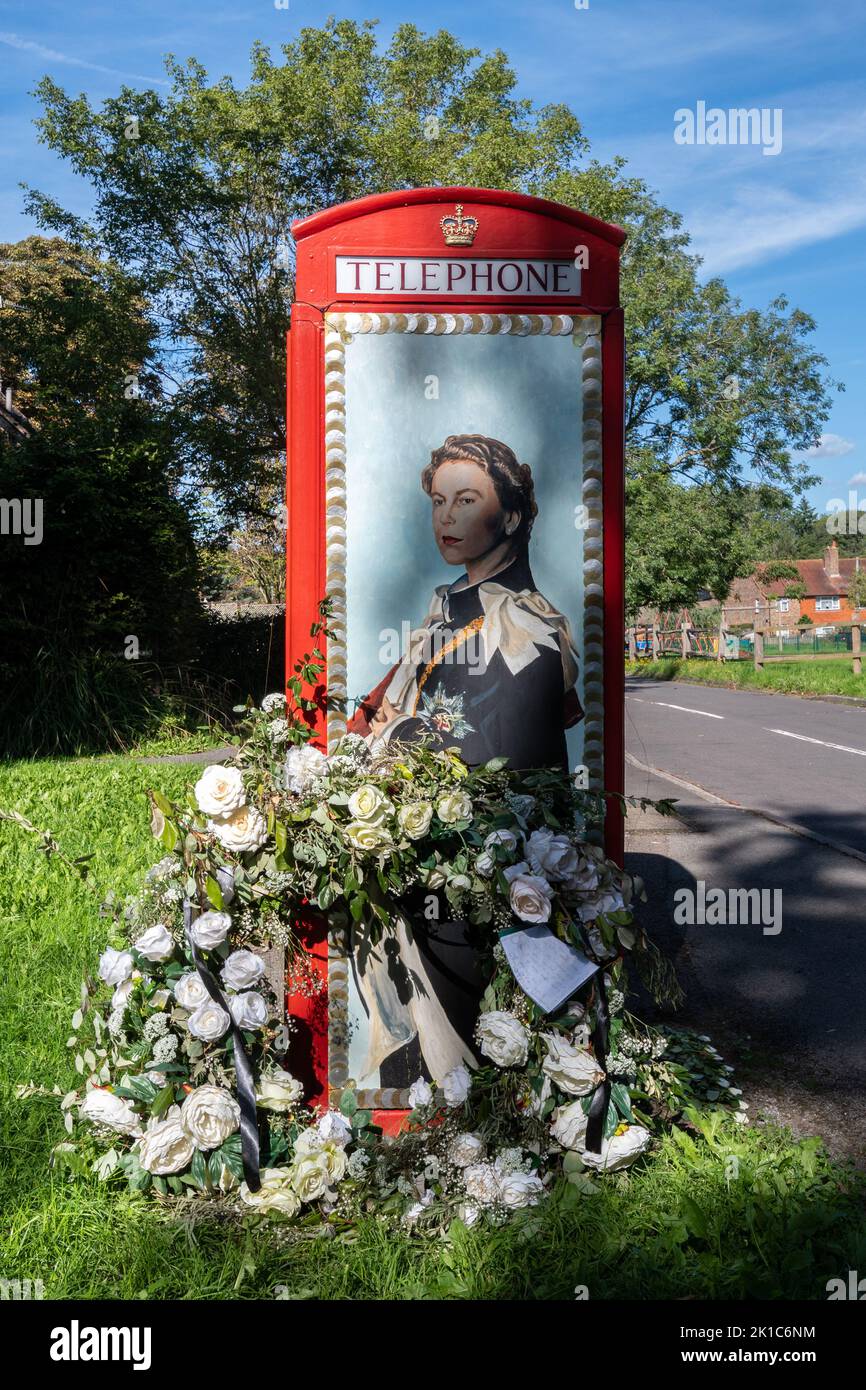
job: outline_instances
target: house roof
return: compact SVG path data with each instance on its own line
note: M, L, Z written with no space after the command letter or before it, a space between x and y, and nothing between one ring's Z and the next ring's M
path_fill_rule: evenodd
M849 585L858 566L858 559L854 556L839 556L838 563L840 574L828 574L823 560L785 560L784 564L792 564L805 590L805 598L819 598L823 595L847 594ZM757 598L784 598L788 585L795 584L796 580L775 580L768 582L756 574L748 574L734 580L728 604L735 595L751 603ZM860 556L859 568L866 571L866 559Z
M795 566L806 591L805 597L810 597L847 594L849 585L857 567L857 559L853 557L839 557L838 564L840 573L837 577L829 574L822 559L809 559L786 562ZM755 581L764 594L770 597L783 597L787 587L793 580L779 580L769 583L762 583L759 578ZM860 566L866 571L866 559L861 559Z

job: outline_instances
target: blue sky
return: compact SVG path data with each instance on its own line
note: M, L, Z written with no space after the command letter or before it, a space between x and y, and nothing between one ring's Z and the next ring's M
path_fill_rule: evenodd
M14 240L36 229L23 214L20 182L26 181L78 212L88 211L88 190L37 140L32 121L38 105L30 94L44 72L98 104L124 81L145 86L166 82L161 60L166 52L201 60L214 78L226 74L245 84L251 43L258 38L275 49L306 25L321 25L328 15L378 19L381 43L405 20L428 32L444 27L481 50L504 49L516 71L520 92L538 102L565 101L577 113L597 157L627 156L631 172L644 178L668 205L680 211L709 273L722 274L745 303L763 306L780 292L817 319L816 344L829 359L831 376L845 382L812 465L823 481L809 495L818 510L853 486L866 504L866 424L863 404L866 358L861 322L865 298L862 243L866 222L866 13L862 0L835 0L827 7L810 0L730 0L706 7L689 0L589 0L588 8L577 9L573 0L499 0L498 4L373 0L333 5L290 0L289 9L277 9L272 0L227 5L220 0L108 0L104 3L1 0L0 19L0 240ZM766 156L759 145L687 145L674 142L675 112L703 101L708 108L763 107L782 110L782 149Z

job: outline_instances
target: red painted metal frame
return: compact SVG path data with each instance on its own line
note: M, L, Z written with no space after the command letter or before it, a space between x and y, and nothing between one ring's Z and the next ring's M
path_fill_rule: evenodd
M625 236L622 230L559 204L521 194L470 188L431 188L385 193L331 208L293 224L297 251L296 294L288 340L287 417L287 676L297 659L312 648L311 630L325 589L324 312L338 306L340 311L435 312L459 305L465 313L500 312L598 314L602 321L602 394L604 617L604 782L607 790L620 793L624 790L624 329L618 298L618 253ZM356 295L350 300L335 294L335 257L346 254L562 259L573 256L576 243L589 247L589 268L583 271L580 297L544 298L503 297ZM327 935L324 923L312 917L303 924L311 969L323 983L321 996L311 999L308 992L289 994L289 1009L300 1025L290 1062L296 1075L306 1081L311 1101L328 1106L327 1007ZM458 203L480 220L475 247L446 247L438 215ZM623 817L615 804L606 817L605 836L607 852L622 863ZM398 1130L405 1112L381 1111L373 1116L389 1133ZM324 718L322 711L312 718L315 743L325 747Z

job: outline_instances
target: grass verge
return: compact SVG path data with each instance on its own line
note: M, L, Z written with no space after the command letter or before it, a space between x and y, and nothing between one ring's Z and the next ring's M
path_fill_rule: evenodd
M866 674L854 675L850 658L800 659L769 661L760 672L748 661L720 663L706 659L665 658L659 661L626 661L625 668L627 676L665 681L680 680L735 689L755 689L814 696L839 695L866 698Z

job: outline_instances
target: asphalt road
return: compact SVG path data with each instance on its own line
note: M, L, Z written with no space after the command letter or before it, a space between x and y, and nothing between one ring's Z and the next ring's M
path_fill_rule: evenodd
M753 1063L756 1095L773 1100L775 1115L804 1132L823 1134L837 1150L866 1161L866 709L831 702L634 679L626 685L627 790L631 795L675 798L683 820L666 825L652 820L627 835L627 867L645 880L649 902L640 911L653 937L673 955L688 999L679 1019L739 1048ZM730 921L731 889L762 889L768 909L780 911L777 924L740 911L740 921ZM699 901L713 888L724 890L729 921L700 920ZM683 887L693 894L695 921L676 922Z
M866 854L866 707L788 696L636 679L627 683L626 706L627 748L635 759L690 782L728 802L743 805Z

